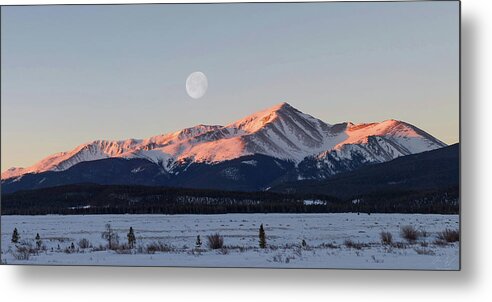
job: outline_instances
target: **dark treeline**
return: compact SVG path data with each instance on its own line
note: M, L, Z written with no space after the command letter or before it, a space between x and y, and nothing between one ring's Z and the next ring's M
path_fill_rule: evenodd
M86 214L213 214L236 213L323 213L352 212L375 213L432 213L453 214L459 212L459 191L457 186L446 189L421 191L385 191L344 199L321 195L306 194L302 195L283 194L268 192L240 192L137 186L123 186L82 184L19 192L2 195L1 208L2 215ZM317 200L319 204L305 204L304 200Z
M413 191L387 191L372 193L358 197L363 201L354 205L353 210L358 212L391 213L424 213L447 214L459 214L459 189L457 185L446 189L437 190Z

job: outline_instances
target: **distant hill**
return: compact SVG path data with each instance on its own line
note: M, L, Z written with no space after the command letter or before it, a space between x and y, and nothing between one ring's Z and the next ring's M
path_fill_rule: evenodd
M327 179L319 180L303 180L285 183L272 187L269 191L293 194L320 194L332 196L344 199L378 193L385 194L392 194L423 190L435 190L459 187L459 143L450 146L427 152L401 157L388 162L369 165L350 172L342 173Z

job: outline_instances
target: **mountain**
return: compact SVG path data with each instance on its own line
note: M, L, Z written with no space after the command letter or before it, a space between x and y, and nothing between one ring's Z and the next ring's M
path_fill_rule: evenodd
M450 146L431 151L406 156L382 163L369 165L353 171L341 173L328 179L316 180L305 180L284 183L273 187L268 191L283 193L298 194L317 194L333 196L344 199L367 195L379 192L389 193L398 196L414 191L433 190L459 187L459 143Z
M385 162L399 157L436 149L446 145L425 132L414 126L407 123L395 120L388 120L380 123L361 124L355 125L351 123L345 123L333 126L342 128L343 133L348 136L343 142L338 144L333 148L319 154L306 157L299 165L299 179L311 179L326 178L341 172L354 170L360 167L368 164Z
M285 175L287 171L292 171L295 167L293 163L262 155L252 155L221 162L211 165L206 163L194 163L187 165L182 165L180 170L170 174L160 166L147 160L138 158L129 159L113 158L82 162L63 171L50 171L26 174L18 177L2 180L2 194L15 192L23 190L29 190L75 184L128 185L160 186L205 189L213 189L235 191L255 191L263 189Z
M80 162L116 157L125 158L144 158L160 165L168 171L180 166L184 162L201 162L214 163L237 158L247 155L261 154L281 159L297 162L301 161L304 157L330 149L338 142L335 136L339 133L332 133L330 126L321 121L299 111L286 103L282 103L268 109L258 112L226 126L214 126L200 125L172 133L156 136L141 140L132 139L121 141L103 141L99 140L79 146L72 151L55 154L28 168L13 168L2 173L2 179L12 178L28 173L37 173L47 171L63 171Z
M72 184L91 183L106 185L135 185L164 186L169 182L170 176L166 171L159 166L145 159L135 159L110 158L106 159L82 162L62 171L50 171L26 174L19 177L2 180L2 193L8 193L23 190L28 190Z
M451 214L459 213L459 144L448 147L398 158L388 162L369 165L354 171L342 173L325 180L305 180L287 183L274 187L267 191L247 192L157 187L133 185L118 185L110 184L115 178L102 179L102 184L76 184L8 193L2 192L2 215L79 214L120 214L124 213L137 214L166 214L271 213L343 212L394 213L428 213ZM65 174L74 169L85 169L91 165L102 167L111 174L117 172L122 174L120 181L134 181L143 180L138 176L126 179L127 172L123 165L131 163L136 170L145 161L150 169L133 173L146 173L156 181L166 181L165 176L153 169L158 166L142 159L127 160L116 158L99 161L105 165L99 165L94 162L81 163L63 172L45 172L40 174ZM200 178L197 183L203 186L211 185L209 174L214 172L204 165L199 167L195 176ZM249 166L254 173L251 157L246 165L236 161L231 167ZM254 182L256 178L271 176L254 174L257 177L248 177L249 181ZM81 171L73 171L73 177L81 177ZM220 171L224 162L214 167ZM38 177L37 173L25 177ZM259 156L266 160L271 157ZM47 177L45 183L51 180Z
M155 165L152 170L160 175L157 179L152 175L147 184L156 185L200 186L207 182L212 188L225 186L245 190L260 190L278 183L299 179L317 179L356 169L368 164L383 162L402 156L442 148L445 144L417 127L401 121L389 120L378 123L363 124L343 123L331 125L302 112L286 103L281 103L227 125L201 125L145 139L131 139L119 141L98 140L78 146L71 151L54 154L27 168L12 168L2 173L2 190L17 187L28 188L37 182L37 186L47 186L50 180L53 184L79 181L101 183L103 177L108 183L142 184L143 180L135 180L135 159L145 160ZM104 172L98 165L118 166L121 174ZM66 172L54 176L46 172ZM85 163L82 167L72 170L81 163ZM120 158L129 162L113 161ZM75 171L86 176L75 175ZM250 178L261 178L260 182ZM110 164L104 162L111 159Z

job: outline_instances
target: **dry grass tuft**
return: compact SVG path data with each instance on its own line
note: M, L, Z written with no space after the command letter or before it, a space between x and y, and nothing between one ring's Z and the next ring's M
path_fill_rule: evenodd
M380 233L380 235L381 241L383 245L391 245L393 241L392 236L393 235L389 232L384 231Z
M410 242L412 242L416 241L419 237L420 234L419 233L417 229L410 225L405 225L407 226L402 226L400 232L401 230L401 236L405 239Z
M207 236L208 244L209 248L214 249L222 249L222 248L224 244L224 238L218 233L217 233Z
M459 241L459 230L457 230L445 229L444 231L440 232L439 232L437 237L439 241L442 241L450 243Z

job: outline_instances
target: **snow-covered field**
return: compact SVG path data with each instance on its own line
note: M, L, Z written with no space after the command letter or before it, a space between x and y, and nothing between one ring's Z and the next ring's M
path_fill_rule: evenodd
M216 215L128 215L44 216L1 216L1 259L5 264L97 265L176 266L225 267L335 268L386 269L426 269L459 270L459 242L440 244L435 243L439 231L459 228L459 215L383 214L369 214L344 213L340 214L238 214ZM108 222L118 234L120 244L126 243L129 228L133 227L137 240L135 249L106 250L107 242L101 236ZM400 236L400 227L410 225L419 230L420 238L411 244ZM218 233L224 237L224 249L213 250L207 247L207 235ZM265 226L267 249L258 248L258 231L261 223ZM393 239L393 245L383 245L379 236L382 231L391 232ZM166 250L149 253L147 248L149 244L160 242ZM11 242L13 229L18 228L20 239L17 245ZM18 246L31 246L33 251L29 253L19 253ZM81 249L78 242L84 238L90 242L91 247ZM200 235L203 246L199 249L195 248L196 235ZM35 236L39 232L41 239L41 247L37 252ZM352 247L348 240L353 241ZM302 245L303 239L307 245Z

